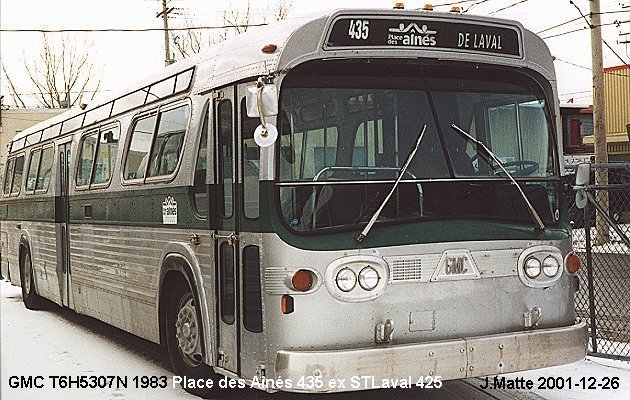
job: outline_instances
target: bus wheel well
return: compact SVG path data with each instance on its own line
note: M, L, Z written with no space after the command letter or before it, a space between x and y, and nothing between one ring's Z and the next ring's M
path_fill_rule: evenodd
M172 289L176 287L180 284L190 285L189 281L182 271L178 269L170 269L166 272L161 280L161 285L158 309L159 327L160 345L166 347L166 330L167 306L172 293Z

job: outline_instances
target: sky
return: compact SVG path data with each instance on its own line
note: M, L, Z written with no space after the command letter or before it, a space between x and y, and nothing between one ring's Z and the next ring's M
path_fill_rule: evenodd
M2 29L90 29L113 28L161 28L162 22L155 14L162 8L159 0L111 0L107 1L81 0L1 0L0 5L0 25ZM61 35L89 48L94 65L101 80L97 98L121 89L164 66L164 37L161 31L149 32L108 32L49 34L53 44ZM592 84L590 33L587 28L575 32L545 39L554 56L561 102L573 98L575 103L590 104ZM463 9L472 14L487 15L520 21L527 29L538 32L580 16L578 10L567 0L472 0L462 2ZM42 39L42 33L0 32L0 56L19 92L32 93L23 65L39 55ZM170 27L222 25L225 10L235 10L242 15L248 0L217 1L197 0L170 0L169 6L178 8L170 20ZM601 11L625 11L602 15L603 29L603 38L625 62L630 62L630 46L618 42L630 39L630 35L619 35L630 31L630 21L617 26L613 22L630 20L630 0L601 0ZM321 10L338 8L341 3L337 0L293 0L289 17L302 15ZM251 22L272 21L270 14L279 0L251 0ZM395 2L391 0L344 0L343 7L364 7L391 8ZM586 23L582 18L570 23L541 33L542 38L586 27ZM604 46L604 67L623 65L620 59ZM404 1L406 9L420 8L431 0ZM583 13L588 14L589 0L573 0ZM1 86L3 95L8 98L7 81L3 74ZM457 0L434 0L433 5L455 2ZM449 11L450 5L434 8L441 11Z

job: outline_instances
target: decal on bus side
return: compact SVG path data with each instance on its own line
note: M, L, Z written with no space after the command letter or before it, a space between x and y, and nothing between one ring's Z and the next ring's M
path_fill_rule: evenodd
M175 199L171 196L167 196L162 204L162 208L163 224L177 224L177 203Z

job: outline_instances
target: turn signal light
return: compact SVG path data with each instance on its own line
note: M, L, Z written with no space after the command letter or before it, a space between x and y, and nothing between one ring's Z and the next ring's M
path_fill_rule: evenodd
M572 254L567 257L567 262L566 260L567 265L567 269L570 273L575 274L579 269L581 264L580 260L578 256L574 254Z
M281 309L283 314L289 314L293 312L294 310L294 298L289 295L283 295L281 298Z
M295 290L301 292L305 292L311 289L313 285L314 281L313 272L306 270L302 269L295 272L293 276L291 281L293 286Z

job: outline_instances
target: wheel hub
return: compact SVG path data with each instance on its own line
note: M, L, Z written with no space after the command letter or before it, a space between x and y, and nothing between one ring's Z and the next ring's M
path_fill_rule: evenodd
M176 336L180 352L185 362L193 367L199 365L201 361L201 344L195 306L194 306L192 297L190 297L180 306L176 322Z

